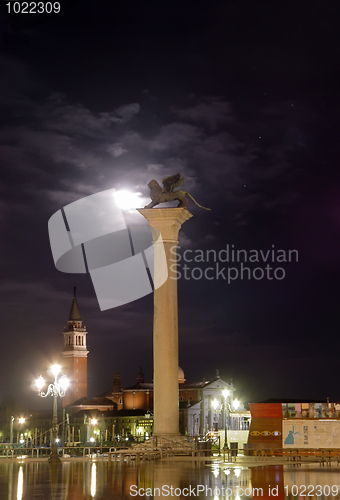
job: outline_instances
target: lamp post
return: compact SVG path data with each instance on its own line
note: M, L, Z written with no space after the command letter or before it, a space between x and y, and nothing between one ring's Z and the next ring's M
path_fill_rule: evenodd
M97 443L97 438L96 440L97 433L97 429L95 429L95 425L96 427L98 423L98 420L95 418L91 418L90 422L93 427L92 432L93 435L91 436L90 441L90 442L98 444Z
M225 427L225 448L227 449L229 448L228 444L227 429L228 431L230 411L231 412L233 410L237 410L241 405L241 404L237 399L233 400L232 404L231 405L228 401L227 403L227 397L229 396L230 392L227 390L223 390L222 393L224 397L224 407Z
M13 428L14 420L15 420L13 416L11 416L10 423L10 444L12 447L13 443Z
M228 444L227 435L227 405L229 405L229 403L227 403L227 398L230 394L230 391L226 389L225 388L222 392L222 394L224 398L224 438L225 438L224 442L224 446L227 450L229 448ZM228 409L228 416L229 414L229 407Z
M23 417L19 417L18 420L19 424L20 436L20 445L24 445L24 444L26 440L26 448L27 446L27 441L26 437L27 435L27 431L25 434L23 431L23 424L25 424L25 418Z
M10 421L10 444L12 447L13 443L13 429L15 420L14 416L11 416ZM25 418L23 417L21 417L17 419L19 424L20 424L20 430L22 430L21 425L25 423Z
M222 392L222 396L224 397L224 403L222 403L220 396L219 399L215 398L211 401L211 406L214 410L222 413L222 408L224 412L224 434L225 442L224 446L227 450L229 448L228 443L228 436L227 432L228 428L229 418L230 411L232 411L232 409L237 410L242 404L236 399L230 404L227 400L231 392L225 388Z
M51 454L48 462L52 464L56 463L60 463L60 459L58 455L58 443L57 439L58 429L57 402L57 397L64 397L69 384L67 377L63 374L58 382L58 376L61 370L60 365L55 364L51 366L51 371L54 377L54 383L49 384L48 388L46 392L42 392L42 390L45 385L45 380L41 375L36 381L36 386L38 390L38 395L41 397L53 396L53 409L52 432Z

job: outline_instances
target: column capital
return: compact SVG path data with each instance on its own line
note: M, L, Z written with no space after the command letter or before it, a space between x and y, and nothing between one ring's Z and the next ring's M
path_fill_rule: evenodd
M182 224L193 216L184 206L179 208L145 209L137 209L137 211L147 219L151 228L157 229L161 234L163 242L168 242L177 243L178 232Z

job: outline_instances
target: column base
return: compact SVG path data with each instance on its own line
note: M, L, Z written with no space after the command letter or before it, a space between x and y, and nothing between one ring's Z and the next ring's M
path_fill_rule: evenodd
M61 460L59 456L54 454L53 455L52 453L48 459L48 463L52 465L57 465L61 463Z
M189 442L187 437L179 435L164 435L160 436L153 436L149 439L144 442L145 443L140 443L134 446L134 450L159 450L164 451L168 450L172 451L174 455L178 454L181 455L186 454L190 454L195 448L195 443Z

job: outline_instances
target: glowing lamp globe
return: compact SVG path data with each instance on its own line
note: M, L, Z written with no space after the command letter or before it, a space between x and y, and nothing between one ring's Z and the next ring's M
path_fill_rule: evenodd
M222 393L225 399L226 398L229 396L230 392L229 390L225 389L222 391Z
M60 379L59 383L60 387L64 393L65 393L69 386L69 381L68 379L64 374Z
M52 365L50 369L51 369L51 373L52 373L54 377L57 377L60 372L61 368L60 365L56 364Z
M235 401L234 399L233 405L234 409L238 410L237 409L239 408L240 404L240 402L236 399Z
M43 388L45 384L45 381L43 377L41 375L36 381L36 386L39 391L41 391Z

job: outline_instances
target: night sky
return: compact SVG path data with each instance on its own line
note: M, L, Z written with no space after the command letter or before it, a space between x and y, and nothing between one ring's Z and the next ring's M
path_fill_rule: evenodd
M50 362L61 360L62 334L72 302L73 286L77 286L78 304L88 332L88 375L89 397L111 389L114 370L121 370L123 386L134 385L140 365L148 381L152 381L152 295L118 308L100 312L90 276L57 272L51 253L47 226L49 218L59 209L76 200L112 188L140 193L141 207L148 202L147 182L180 172L186 179L183 187L212 212L203 211L188 200L188 208L195 216L183 226L180 235L180 252L230 249L298 251L298 261L268 263L284 269L285 279L202 280L182 279L178 281L180 360L187 382L213 379L216 368L228 383L232 377L237 397L244 402L281 398L339 401L339 279L340 275L339 66L339 2L158 1L108 1L80 0L67 10L28 27L24 21L7 18L5 2L1 2L0 103L1 214L1 297L0 402L10 395L22 406L38 407L40 403L30 384L41 373L46 376ZM127 223L146 224L141 215L125 212ZM211 262L187 264L204 270ZM247 264L265 269L265 262ZM219 267L234 267L236 263L224 262Z

